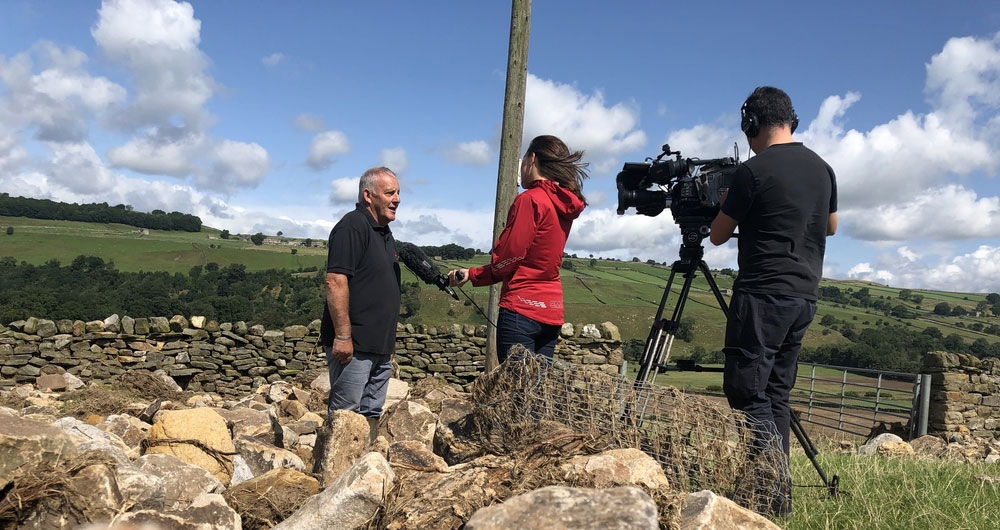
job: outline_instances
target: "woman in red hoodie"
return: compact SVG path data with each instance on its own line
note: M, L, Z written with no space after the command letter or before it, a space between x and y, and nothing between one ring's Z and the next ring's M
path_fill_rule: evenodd
M562 287L559 273L564 249L572 224L587 204L582 192L583 180L587 177L581 151L573 152L556 136L543 135L533 139L522 160L520 170L521 185L526 190L516 197L509 210L505 227L495 244L488 265L450 271L449 277L451 285L461 285L469 280L475 287L502 282L497 325L498 359L501 364L507 358L509 349L515 344L521 344L537 354L552 358L557 338L564 320Z

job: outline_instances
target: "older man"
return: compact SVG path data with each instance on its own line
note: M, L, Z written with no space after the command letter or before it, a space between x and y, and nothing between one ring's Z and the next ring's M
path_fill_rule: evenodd
M328 405L329 412L340 409L355 411L367 417L374 427L382 412L392 368L396 325L400 304L400 272L393 236L387 225L394 220L400 200L397 176L387 167L376 167L366 171L360 178L358 203L356 209L344 215L332 230L329 237L327 271L325 279L326 301L321 332L321 338L328 362L331 386Z

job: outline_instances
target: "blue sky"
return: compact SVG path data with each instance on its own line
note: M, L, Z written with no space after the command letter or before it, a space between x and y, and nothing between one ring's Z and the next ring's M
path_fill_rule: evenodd
M484 250L490 247L510 18L509 2L269 2L136 0L132 1L5 1L0 11L0 191L73 202L128 203L145 212L156 208L197 213L208 225L244 233L281 231L290 236L323 238L356 198L358 174L381 163L399 172L403 194L394 231L398 238L429 246L454 242ZM553 133L584 152L592 170L584 190L591 204L575 225L566 250L575 254L672 262L677 256L680 232L669 216L617 216L614 176L624 163L656 155L664 142L692 157L725 156L737 141L744 157L748 149L738 127L740 103L754 87L767 83L789 91L802 122L796 136L827 159L839 175L841 230L828 242L826 276L872 280L895 286L972 291L1000 291L1000 9L995 2L692 2L537 1L533 4L524 137ZM705 252L711 267L735 266L735 243Z

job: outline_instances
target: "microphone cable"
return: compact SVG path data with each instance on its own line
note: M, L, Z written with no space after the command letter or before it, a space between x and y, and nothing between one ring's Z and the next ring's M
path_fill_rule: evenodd
M489 324L495 328L497 327L496 323L490 320L489 316L484 312L478 304L460 287L457 286L453 288L455 289L463 294L471 304L479 313L486 321Z

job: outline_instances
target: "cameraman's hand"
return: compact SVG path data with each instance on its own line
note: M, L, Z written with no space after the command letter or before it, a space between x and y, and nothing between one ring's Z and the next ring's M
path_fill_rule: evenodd
M448 276L449 282L449 286L453 286L452 287L464 285L469 279L469 271L466 267L465 269L455 269L449 272Z
M352 340L341 340L335 338L333 343L332 352L332 356L343 364L347 364L352 360L354 351Z

